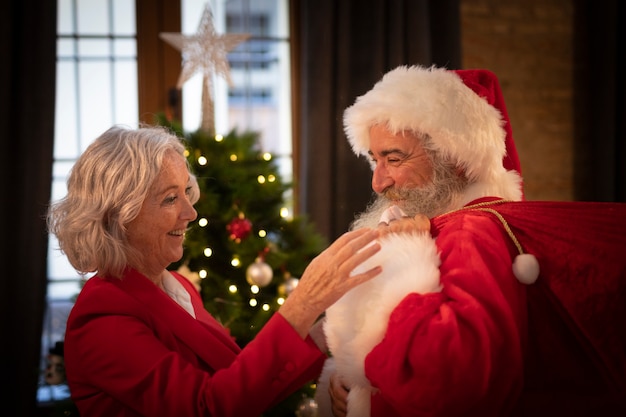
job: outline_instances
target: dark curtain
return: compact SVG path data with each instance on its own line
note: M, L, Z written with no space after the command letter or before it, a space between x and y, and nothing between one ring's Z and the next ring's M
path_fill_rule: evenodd
M300 111L296 139L298 146L296 160L299 182L296 186L300 211L307 214L319 231L330 239L334 239L347 230L356 213L362 211L371 198L371 172L368 164L363 158L357 159L351 150L343 131L342 116L344 110L359 96L367 92L384 73L400 65L437 65L451 68L461 68L459 0L301 0L293 0L292 5L294 16L293 37L295 42L299 81L297 98Z
M50 196L54 127L56 36L56 0L12 0L2 2L0 9L1 46L0 85L0 124L2 128L0 159L2 190L2 259L3 271L0 292L2 311L2 373L2 416L36 416L36 392L39 373L42 325L47 283L46 269L47 247L47 235L43 216Z
M623 23L626 18L626 2L615 0L600 2L587 0L575 0L575 7L575 78L575 147L574 152L575 196L578 201L609 201L626 202L626 76L626 30Z

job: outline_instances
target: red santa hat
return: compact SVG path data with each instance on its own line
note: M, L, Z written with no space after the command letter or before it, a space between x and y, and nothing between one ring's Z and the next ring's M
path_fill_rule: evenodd
M489 70L477 69L452 71L443 68L414 66L401 66L389 72L366 94L357 98L356 102L344 112L345 131L354 152L358 155L368 155L370 138L369 130L372 125L384 124L393 132L408 130L430 135L434 150L463 169L471 182L466 193L466 203L476 198L490 196L500 197L510 201L523 201L521 169L503 96L497 77ZM514 275L522 282L528 284L535 282L539 274L539 267L536 256L524 253L514 234L509 233L520 252L513 264ZM505 230L509 230L504 220Z
M437 67L401 66L389 72L367 93L357 98L356 102L344 112L345 131L354 152L358 155L368 156L370 138L368 129L375 124L384 124L393 132L408 130L429 135L436 151L465 170L467 177L488 195L496 195L509 200L518 201L523 199L521 171L508 116L497 77L492 72L485 70L463 70L453 71Z

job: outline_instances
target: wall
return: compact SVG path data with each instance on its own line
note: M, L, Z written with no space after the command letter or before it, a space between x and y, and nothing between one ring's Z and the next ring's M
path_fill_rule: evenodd
M530 200L573 200L573 110L573 0L511 0L504 2L497 0L461 0L461 36L464 68L486 68L495 72L500 80L522 166L526 197Z

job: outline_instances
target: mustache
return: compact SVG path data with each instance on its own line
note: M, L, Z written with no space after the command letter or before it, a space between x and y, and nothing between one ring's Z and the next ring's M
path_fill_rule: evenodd
M388 200L398 200L405 199L407 198L409 193L405 190L400 189L396 188L388 188L378 195Z

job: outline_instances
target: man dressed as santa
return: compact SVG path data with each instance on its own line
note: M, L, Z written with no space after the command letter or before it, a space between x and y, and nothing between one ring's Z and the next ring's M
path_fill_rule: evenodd
M367 157L373 170L372 187L377 196L368 209L356 218L352 228L375 227L381 223L414 222L410 232L390 233L381 238L382 250L371 262L383 264L383 274L351 291L326 312L325 334L331 354L320 379L316 395L321 416L421 416L626 415L626 204L524 201L520 166L498 78L487 70L451 70L416 66L395 68L344 112L345 131L355 154ZM430 221L425 224L418 219L425 215Z

